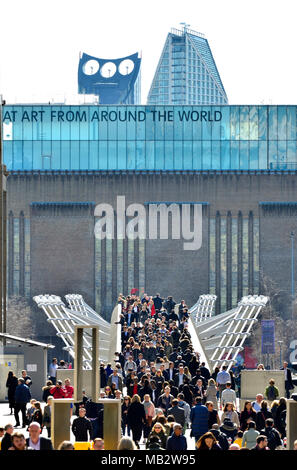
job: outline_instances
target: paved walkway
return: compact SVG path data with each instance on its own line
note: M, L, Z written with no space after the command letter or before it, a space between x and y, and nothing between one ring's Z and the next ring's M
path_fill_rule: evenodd
M15 423L15 419L14 415L10 415L10 410L8 404L9 403L0 403L0 426L5 426L6 424L10 424L14 425ZM194 439L190 437L190 429L186 429L186 434L188 445L188 450L194 450L195 448L195 443ZM25 437L28 437L29 435L25 428L17 428L18 431L21 431L25 433ZM47 432L46 428L43 428L42 435L42 436L47 437ZM145 449L145 444L141 441L140 446L141 449ZM71 441L74 442L75 440L73 435L71 431ZM42 403L42 408L46 405ZM22 421L21 416L20 417L20 421Z

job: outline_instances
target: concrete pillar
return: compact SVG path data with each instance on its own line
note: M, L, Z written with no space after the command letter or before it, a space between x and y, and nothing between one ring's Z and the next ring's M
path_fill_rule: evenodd
M296 439L297 441L297 401L290 399L287 400L286 418L286 422L287 444L287 449L289 450L293 450L293 444Z
M70 404L75 401L72 399L53 399L51 409L51 438L55 451L58 447L64 440L70 440Z
M92 398L93 402L97 402L98 397L100 388L99 365L99 325L75 325L75 350L74 373L74 401L78 402L82 401L83 396L82 391L84 387L83 384L83 337L84 329L92 330L92 371L91 386L92 396L88 398Z
M98 403L104 404L103 430L104 442L104 450L117 450L118 443L121 438L121 400L115 399L99 399Z

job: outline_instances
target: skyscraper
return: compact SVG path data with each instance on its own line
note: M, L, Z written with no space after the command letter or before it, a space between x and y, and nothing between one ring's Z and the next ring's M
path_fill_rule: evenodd
M164 104L169 105L195 105L228 104L228 99L211 51L207 39L200 33L190 30L185 26L182 31L173 28L168 35L160 58L148 96L147 104L152 105Z

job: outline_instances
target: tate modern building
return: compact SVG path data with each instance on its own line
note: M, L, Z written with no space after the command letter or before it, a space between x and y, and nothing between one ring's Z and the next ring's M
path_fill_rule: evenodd
M297 233L297 203L296 106L234 106L224 105L149 105L145 106L125 105L110 106L96 105L74 106L58 105L4 105L3 110L3 156L9 175L7 181L8 207L8 297L27 297L29 304L34 294L51 293L62 296L69 293L81 293L89 304L108 318L119 294L135 289L139 292L172 294L177 301L184 299L191 306L201 293L217 294L216 313L232 309L243 295L263 293L268 280L276 284L281 294L282 315L290 315L292 280L292 232ZM40 324L39 334L44 340L51 334L47 322ZM96 230L100 226L101 236Z

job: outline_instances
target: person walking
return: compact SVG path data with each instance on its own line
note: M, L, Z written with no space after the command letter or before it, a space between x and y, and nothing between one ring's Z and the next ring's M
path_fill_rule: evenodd
M265 391L265 395L267 399L270 403L277 399L279 396L279 391L277 387L275 387L275 383L274 379L270 379L269 384Z
M180 424L176 423L173 426L173 433L167 440L166 449L172 451L183 451L187 450L187 441L185 437L182 433L183 428Z
M26 407L31 398L31 394L29 388L25 383L24 379L19 377L18 382L18 386L16 387L15 394L15 404L14 413L16 422L15 427L20 427L19 413L21 410L22 418L22 428L26 427L27 422L26 413Z
M171 390L170 386L166 386L164 389L164 393L161 395L159 397L157 406L163 409L165 415L167 415L167 412L169 408L170 408L172 404L172 399L173 401L174 397L171 393L170 394Z
M215 380L212 378L211 377L208 381L208 385L206 390L205 393L205 398L208 403L210 400L213 404L213 408L218 411L217 392L218 390L216 386Z
M47 384L43 387L42 388L42 402L43 400L46 404L47 402L47 398L51 395L50 392L51 388L55 387L54 386L51 380L49 380L45 383Z
M221 398L221 405L224 407L227 402L229 402L233 403L235 410L236 408L236 395L235 391L231 388L231 382L226 382L226 386L225 390L222 391Z
M3 451L7 451L12 445L12 435L14 431L14 428L12 424L7 424L4 428L5 433L2 439L1 444L1 452Z
M50 364L49 369L49 380L53 383L51 384L56 385L56 378L57 374L58 364L57 358L53 358Z
M32 422L38 422L42 430L43 424L43 415L40 402L38 401L37 400L34 404L34 407L35 409L32 416Z
M251 401L246 401L244 405L244 408L240 414L239 421L240 419L240 428L243 432L244 431L247 429L248 422L252 421L251 420L255 422L256 420L256 413L252 406L252 405Z
M8 388L8 399L10 411L11 411L10 414L13 414L13 410L15 406L15 392L16 388L18 385L18 380L16 376L14 375L13 371L9 371L6 383L6 387Z
M51 396L49 396L47 400L47 404L44 408L43 419L43 426L45 426L47 430L48 436L50 439L51 435L51 408L53 397Z
M268 446L270 450L274 450L278 447L282 447L282 443L280 435L276 428L274 428L274 423L273 419L269 418L265 421L265 428L261 430L261 435L263 435L267 437L268 442Z
M40 424L36 422L32 422L29 427L29 438L26 439L26 443L28 447L33 450L46 450L48 451L53 450L51 439L41 436L40 435L42 430Z
M166 450L166 446L168 437L165 428L160 422L156 422L153 427L148 437L146 444L146 449L149 449L153 439L157 437L161 442L161 447Z
M198 451L202 451L205 450L209 451L216 450L222 450L215 437L211 432L207 432L199 438L198 442L196 443L196 447Z
M152 426L152 421L155 415L155 407L151 400L150 401L150 397L149 393L144 395L144 400L142 403L144 407L145 411L145 415L146 421L144 427L144 440L146 441L147 438L150 433Z
M248 425L248 429L243 433L242 443L242 447L247 447L245 448L251 449L256 446L256 441L257 437L261 434L254 428L256 428L256 424L254 421L250 421Z
M260 431L265 427L265 423L266 419L271 418L273 418L271 411L268 410L268 404L266 400L262 400L260 410L257 412L256 417L256 428L259 432Z
M202 405L202 397L196 397L195 402L195 406L191 409L190 420L191 418L192 428L191 434L195 439L197 443L200 437L208 431L208 422L209 414L208 410L206 406Z
M173 417L174 415L175 422L181 425L182 427L183 428L185 424L185 412L183 408L179 406L179 402L178 399L173 399L172 402L172 407L168 409L168 416L172 415Z
M208 429L210 430L213 426L213 424L220 424L220 420L219 416L218 411L214 409L213 403L210 401L209 401L205 404L207 408L209 413L208 422Z
M139 395L135 394L131 400L131 404L128 410L127 419L128 417L128 422L132 431L132 437L138 449L139 447L139 442L141 438L142 434L143 427L146 421L145 409L143 404L141 403Z
M220 398L223 391L226 387L226 383L229 382L231 382L231 377L229 373L227 371L227 366L224 365L222 368L223 369L219 372L218 373L216 379L217 385L219 389Z
M131 404L131 397L127 395L124 398L124 400L121 407L121 414L122 420L121 418L122 431L122 435L125 436L126 428L127 426L127 434L130 438L130 426L128 422L128 411Z
M93 430L91 421L86 416L86 409L84 408L80 408L79 411L79 417L75 419L74 420L72 424L72 431L75 437L75 441L86 442L92 440L93 434Z
M292 376L291 371L288 367L288 362L284 361L283 364L283 368L282 366L281 370L284 370L285 380L286 399L290 398L290 391L294 389L294 385L292 381Z
M234 408L234 404L230 402L231 403L227 402L224 407L222 416L221 417L221 423L223 423L225 419L225 418L229 418L231 422L235 423L238 428L240 427L240 422L239 417L237 412Z

